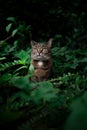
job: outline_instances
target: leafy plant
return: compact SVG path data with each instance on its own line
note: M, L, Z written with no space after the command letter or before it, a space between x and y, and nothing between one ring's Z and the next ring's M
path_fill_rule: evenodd
M31 48L28 44L28 42L27 42L26 47L21 46L22 41L26 41L25 39L26 39L24 34L31 30L31 27L26 25L24 22L21 23L17 21L14 17L10 17L7 19L9 23L6 27L7 34L11 35L5 39L0 41L0 103L1 107L0 112L0 125L7 128L7 127L12 130L14 122L16 124L13 130L18 129L37 129L38 127L38 122L40 122L48 127L56 127L61 130L62 130L66 121L66 119L70 113L71 109L70 106L73 101L74 100L79 97L84 93L87 88L86 86L87 80L87 72L86 74L87 69L86 64L87 60L86 55L87 57L87 51L85 48L84 50L79 48L78 49L74 49L70 48L68 44L63 46L62 47L60 43L64 41L62 40L63 36L59 34L53 37L55 42L59 39L59 44L54 45L52 51L52 56L54 73L52 77L47 81L32 83L30 79L34 72L34 68L30 63L30 56ZM69 41L70 43L70 39L72 43L77 37L79 30L74 29L74 33L72 37L75 37L73 38L67 39L69 44ZM5 126L3 125L6 124Z

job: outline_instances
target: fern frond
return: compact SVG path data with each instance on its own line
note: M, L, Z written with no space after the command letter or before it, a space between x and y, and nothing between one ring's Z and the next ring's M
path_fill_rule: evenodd
M0 60L1 61L6 59L6 57L1 57Z
M59 77L48 80L50 82L55 85L59 85L63 84L65 80L67 80L72 77L76 75L77 74L73 74L69 73L68 74L64 74L64 75Z
M0 71L3 71L7 69L13 67L11 66L20 65L25 65L25 62L20 60L14 60L13 62L1 63L0 66ZM27 68L27 66L25 67L23 68ZM24 67L21 68L19 69L21 69ZM18 71L18 70L17 69L17 71Z

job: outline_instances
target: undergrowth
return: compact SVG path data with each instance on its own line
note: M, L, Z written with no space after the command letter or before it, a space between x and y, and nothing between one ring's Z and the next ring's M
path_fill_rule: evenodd
M58 128L58 130L60 130L64 129L65 123L72 110L70 106L74 100L81 97L85 92L87 88L87 65L86 67L87 59L87 49L79 49L81 48L76 49L76 50L69 47L68 46L68 45L60 47L59 44L53 45L52 52L53 62L54 76L50 79L47 81L45 81L37 83L31 83L30 78L33 74L33 69L30 65L30 57L31 47L27 41L26 46L25 43L21 46L22 42L26 40L24 35L26 31L31 29L29 25L28 27L23 23L19 23L18 25L13 17L6 19L10 22L9 23L6 28L7 33L10 34L10 37L0 41L0 106L1 104L0 113L0 127L11 129L26 130L39 129L37 125L42 125L44 129L54 128ZM86 96L85 95L84 100L86 100ZM66 125L68 126L71 122L70 122ZM74 115L74 119L75 117L77 115ZM77 105L78 104L74 105L76 107ZM31 35L30 33L29 31L29 35ZM55 38L54 36L54 40L55 42ZM24 45L25 47L21 47Z

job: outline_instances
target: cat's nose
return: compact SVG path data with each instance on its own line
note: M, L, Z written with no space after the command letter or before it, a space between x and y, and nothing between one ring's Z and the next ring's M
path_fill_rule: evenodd
M37 53L37 56L40 56L40 53Z
M42 54L41 53L37 53L37 56L41 56Z

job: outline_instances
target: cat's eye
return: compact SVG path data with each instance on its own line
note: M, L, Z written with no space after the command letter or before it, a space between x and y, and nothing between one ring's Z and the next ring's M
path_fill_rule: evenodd
M43 49L43 53L48 53L48 49Z

